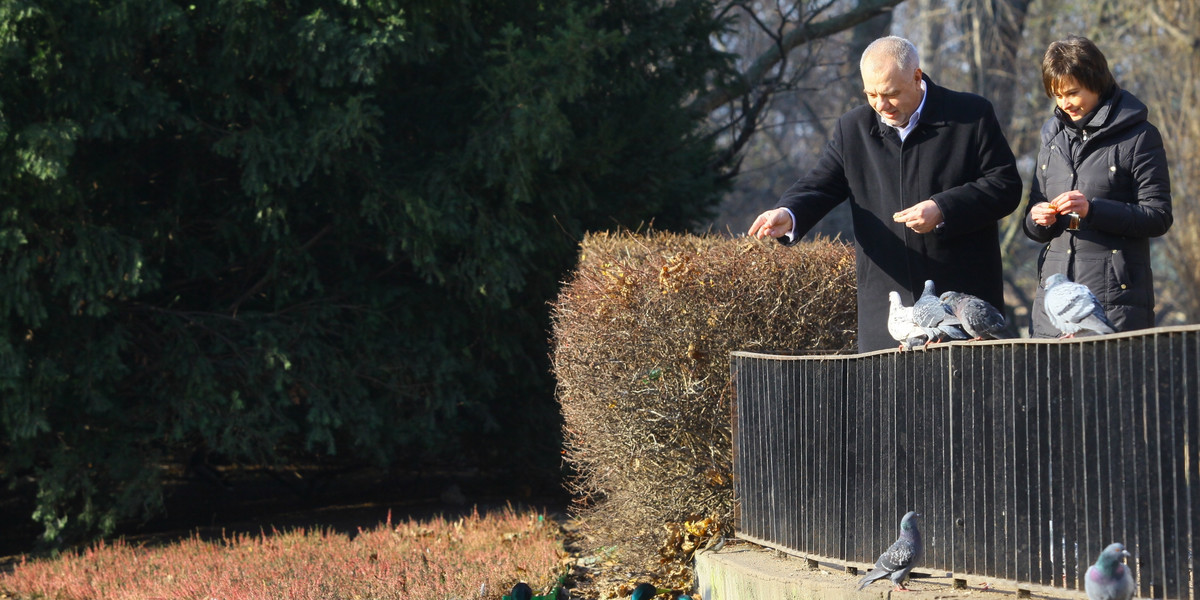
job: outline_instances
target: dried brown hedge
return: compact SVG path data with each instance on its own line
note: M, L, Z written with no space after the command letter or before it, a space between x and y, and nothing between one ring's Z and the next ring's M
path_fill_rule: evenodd
M739 350L780 353L849 352L854 348L856 310L853 248L841 242L817 241L788 248L772 241L650 232L589 235L581 245L579 264L553 306L553 363L565 425L565 458L575 471L573 490L579 499L576 511L591 537L624 551L623 563L649 561L657 551L663 564L691 555L669 547L684 522L709 518L727 528L732 514L730 351Z

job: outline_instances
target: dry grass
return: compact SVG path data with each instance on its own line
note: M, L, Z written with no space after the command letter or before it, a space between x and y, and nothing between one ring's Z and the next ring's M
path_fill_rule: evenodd
M324 531L297 530L258 535L237 535L216 543L195 538L158 547L140 547L121 542L101 544L84 551L68 553L56 559L22 561L9 573L0 575L0 598L27 600L123 599L270 600L395 599L500 598L519 580L526 581L540 593L549 593L564 569L560 529L541 515L510 510L452 520L440 518L422 522L388 523L352 536Z
M820 241L787 248L775 242L653 233L643 234L592 234L583 241L577 270L564 286L553 308L553 362L564 419L565 457L576 473L571 489L580 499L576 512L587 540L613 557L596 568L612 567L608 582L600 572L593 597L609 597L632 577L653 577L663 588L690 589L690 560L697 547L727 532L732 522L731 401L728 352L735 350L807 353L853 350L856 308L853 248L843 243Z

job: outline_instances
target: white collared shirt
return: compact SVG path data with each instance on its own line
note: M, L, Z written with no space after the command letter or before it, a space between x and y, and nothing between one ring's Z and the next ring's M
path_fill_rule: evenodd
M901 140L904 141L908 135L912 132L918 122L924 106L927 95L927 89L924 80L920 82L923 93L921 103L911 116L907 124L902 127L892 126L897 132Z

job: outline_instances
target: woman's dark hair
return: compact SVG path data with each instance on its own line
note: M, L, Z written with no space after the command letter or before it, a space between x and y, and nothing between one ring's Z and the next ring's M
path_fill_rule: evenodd
M1047 96L1053 98L1056 85L1068 78L1072 78L1085 88L1102 96L1108 96L1116 86L1115 79L1110 70L1105 56L1091 40L1081 36L1069 35L1065 39L1053 42L1049 45L1042 62L1042 79Z

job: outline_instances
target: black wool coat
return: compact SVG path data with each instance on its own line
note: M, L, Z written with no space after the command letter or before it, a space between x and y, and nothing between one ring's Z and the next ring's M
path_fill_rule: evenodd
M884 124L869 104L858 107L841 116L815 167L790 187L775 206L789 208L795 217L795 237L784 243L794 243L837 205L849 199L856 241L858 321L858 350L864 352L898 346L887 331L888 293L896 290L908 306L920 296L926 279L933 280L939 293L952 290L976 295L999 307L1004 307L998 220L1013 212L1019 205L1023 185L1013 155L989 101L977 95L949 90L924 77L927 98L916 126L902 143L895 129ZM944 224L932 233L918 234L892 219L894 213L928 199L935 200L944 217Z
M1168 164L1160 131L1147 120L1148 108L1130 92L1120 90L1101 104L1083 129L1068 125L1070 118L1059 111L1042 128L1042 142L1023 224L1028 237L1045 245L1039 259L1039 281L1032 311L1032 336L1037 337L1058 337L1061 333L1050 322L1044 308L1044 281L1056 272L1085 285L1096 295L1119 332L1153 327L1155 301L1149 239L1165 234L1173 222ZM1050 228L1033 223L1029 210L1036 204L1051 200L1061 193L1077 189L1090 200L1089 214L1081 220L1077 230L1067 230L1067 218L1058 218Z

